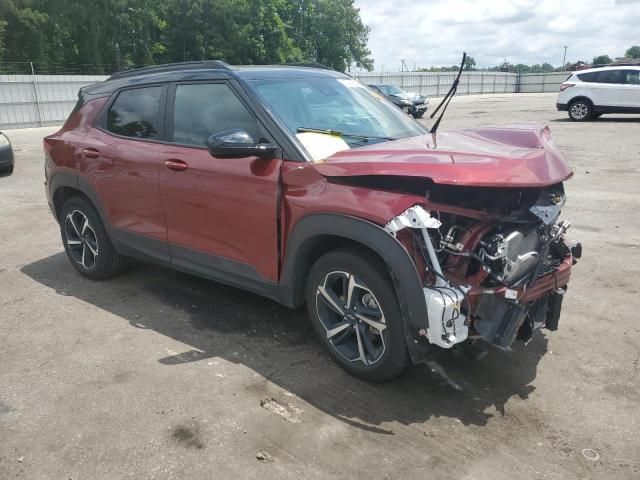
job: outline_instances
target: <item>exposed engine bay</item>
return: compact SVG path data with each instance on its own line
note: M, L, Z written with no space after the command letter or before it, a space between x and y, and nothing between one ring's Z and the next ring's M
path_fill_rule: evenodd
M468 339L480 338L500 348L508 349L516 338L528 342L533 332L544 326L552 330L557 329L562 300L570 274L571 266L581 255L581 244L570 244L565 237L570 222L558 220L565 201L563 186L559 183L550 187L533 189L460 188L457 192L449 187L443 192L438 186L428 191L425 205L415 205L386 224L387 231L398 238L412 255L418 267L423 273L423 287L428 314L428 330L419 333L432 344L445 348L449 348Z

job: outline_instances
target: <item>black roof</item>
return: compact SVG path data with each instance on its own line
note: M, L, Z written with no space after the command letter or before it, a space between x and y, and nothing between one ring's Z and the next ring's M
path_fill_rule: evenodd
M204 80L234 78L249 80L262 79L295 78L330 77L344 78L346 75L316 63L306 63L274 65L264 65L232 66L218 60L211 60L207 61L184 62L140 68L116 73L110 76L103 82L82 88L83 92L90 95L103 95L108 94L121 87L173 81L196 80Z

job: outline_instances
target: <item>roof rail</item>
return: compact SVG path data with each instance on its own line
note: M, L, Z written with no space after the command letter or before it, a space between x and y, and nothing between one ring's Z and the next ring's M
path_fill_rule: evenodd
M224 62L217 60L208 60L206 61L196 61L173 63L127 70L115 73L106 79L107 81L138 76L147 74L168 72L184 70L201 69L221 69L230 70L230 66Z
M317 68L319 69L334 70L334 69L325 65L321 64L317 62L295 62L291 63L288 63L282 64L286 66L300 67Z
M600 64L595 64L590 67L591 68L600 68L613 67L617 67L640 66L640 62L622 62L618 63Z

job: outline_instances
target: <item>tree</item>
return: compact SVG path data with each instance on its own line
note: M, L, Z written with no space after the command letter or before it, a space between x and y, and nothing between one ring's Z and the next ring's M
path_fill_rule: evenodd
M474 58L470 56L465 57L464 68L466 70L474 70L475 65L476 67L476 62Z
M48 18L47 14L42 12L35 8L31 8L31 2L24 0L0 0L0 20L7 24L3 39L5 55L5 60L9 61L36 62L46 62L46 39L44 31Z
M640 46L635 45L631 47L625 52L625 57L637 59L640 59Z
M80 73L109 73L116 70L176 61L218 59L237 64L259 64L304 61L316 61L342 71L353 65L370 70L374 66L367 45L369 29L362 21L353 0L0 0L0 58L8 62L35 62L38 69L56 72L65 70Z
M608 64L612 63L612 59L607 55L600 55L593 58L593 64L596 65Z
M0 19L0 60L2 60L4 49L4 36L5 30L7 23L6 21Z
M355 7L353 0L291 0L287 2L282 1L280 10L283 14L283 20L290 26L294 43L298 45L305 60L314 61L331 67L337 70L344 71L352 65L371 71L373 67L373 61L370 57L370 51L367 47L368 35L370 30L368 26L364 25L360 17L359 9Z

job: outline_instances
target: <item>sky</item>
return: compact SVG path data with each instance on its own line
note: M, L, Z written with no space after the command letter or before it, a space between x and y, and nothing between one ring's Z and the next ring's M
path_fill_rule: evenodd
M494 66L503 62L532 64L548 62L554 66L561 66L565 47L567 46L567 62L581 60L589 62L597 55L606 54L613 58L624 55L625 50L633 45L640 45L640 0L450 0L354 0L363 20L371 29L368 45L371 51L375 70L399 71L402 58L409 68L459 64L463 50L475 59L478 68Z

